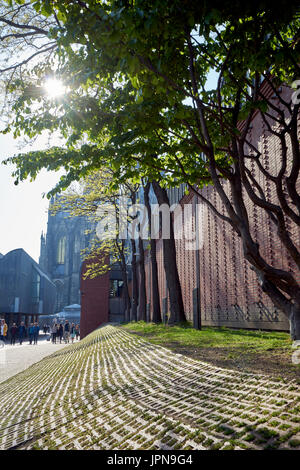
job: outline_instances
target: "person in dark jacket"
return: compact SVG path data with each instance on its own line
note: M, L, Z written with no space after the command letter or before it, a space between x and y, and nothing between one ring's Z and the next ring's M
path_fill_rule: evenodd
M29 342L30 346L32 344L33 336L33 330L34 326L33 323L30 323L30 325L28 329Z
M33 328L33 338L34 344L37 344L39 335L39 329L40 329L37 322L35 322Z
M25 339L26 333L26 328L24 322L21 322L20 326L19 327L18 335L19 337L19 342L21 346L23 342L24 337Z
M11 345L15 345L16 335L17 337L18 328L16 324L17 323L13 323L12 327L10 328L11 344Z
M70 331L70 333L71 339L73 344L76 333L75 331L76 331L75 325L76 324L72 323Z
M56 340L58 331L58 327L56 323L54 323L51 328L52 342L54 344L56 344Z
M70 333L70 325L68 320L65 321L64 331L64 335L65 343L69 343Z
M62 323L61 323L58 328L58 335L60 342L61 345L62 341L64 334L64 328Z

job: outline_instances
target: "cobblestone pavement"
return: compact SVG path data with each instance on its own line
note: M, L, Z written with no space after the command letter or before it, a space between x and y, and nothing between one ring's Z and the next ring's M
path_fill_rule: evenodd
M1 414L0 419L0 448L43 449L249 449L279 448L300 449L300 386L295 382L273 381L264 376L223 369L176 354L162 347L150 343L115 326L108 325L92 333L80 342L58 351L0 385Z
M0 382L4 381L20 372L49 355L65 346L64 344L54 344L46 341L46 335L41 334L37 345L29 345L27 337L21 346L17 341L14 347L6 343L5 347L0 349Z

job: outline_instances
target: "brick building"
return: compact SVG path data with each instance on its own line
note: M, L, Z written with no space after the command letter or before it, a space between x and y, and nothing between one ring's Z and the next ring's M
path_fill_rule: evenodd
M256 275L244 257L240 239L229 225L218 217L203 203L194 194L184 195L183 188L169 190L170 203L180 202L180 206L191 204L189 213L183 219L183 230L188 234L195 234L199 241L199 250L187 250L190 243L187 237L176 240L177 261L186 315L196 326L200 315L202 324L220 326L282 330L289 330L289 322L285 315L275 307L267 295L262 291ZM266 212L254 205L246 194L245 199L253 237L260 246L261 253L271 265L292 271L299 280L299 272L277 235L275 227ZM250 142L257 144L262 154L263 162L270 173L278 174L281 157L278 141L268 131L258 112L254 116L249 134ZM163 255L162 240L157 240L157 256L162 313L167 313L168 307L166 281L163 266ZM249 168L259 181L269 201L277 202L275 186L261 174L250 160ZM220 213L225 213L224 207L213 187L207 187L201 190L203 195L216 206ZM147 301L151 316L151 309L150 260L149 252L146 256ZM296 246L300 247L300 229L286 217L286 223ZM175 224L183 215L179 208L174 213ZM270 98L273 92L262 84L262 89ZM224 182L223 185L228 195L230 190L228 182ZM282 92L287 100L289 91L283 87ZM179 229L175 227L175 238Z
M103 323L107 323L109 318L109 272L93 279L84 279L82 275L80 281L81 301L81 311L80 334L81 338L83 338L98 327ZM82 274L86 268L86 262L83 262L82 270Z
M104 323L111 322L119 322L124 321L124 310L123 283L120 269L117 265L113 265L110 271L93 279L90 278L84 279L84 274L87 264L87 260L82 263L80 286L81 298L81 319L80 323L81 339ZM127 276L130 280L130 269ZM104 263L107 264L107 259Z

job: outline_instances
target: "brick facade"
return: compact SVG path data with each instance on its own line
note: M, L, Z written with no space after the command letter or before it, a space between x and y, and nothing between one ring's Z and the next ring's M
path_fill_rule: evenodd
M109 321L109 282L110 274L108 273L104 274L93 279L85 279L81 276L80 286L81 296L81 311L80 334L81 339L99 327L100 325ZM86 262L84 262L82 268L82 273L84 273Z
M176 240L177 262L186 314L189 320L193 320L193 289L197 288L196 271L197 257L199 254L201 314L202 324L234 327L288 330L289 326L286 316L274 306L271 300L261 289L255 273L250 269L250 265L244 258L240 239L229 225L218 217L203 203L198 201L198 232L200 247L199 252L187 250L188 239ZM277 235L275 227L266 212L253 204L248 196L244 194L253 237L259 243L262 256L273 266L286 269L299 274L295 276L300 280L299 272ZM278 174L281 155L278 140L269 134L258 112L253 119L249 135L250 142L257 144L262 155L264 167L272 174ZM275 185L264 177L251 159L248 166L261 185L268 200L277 203ZM165 277L163 267L162 241L160 239L157 243L157 257L162 311L163 309L163 300L166 296ZM222 202L213 187L207 187L202 190L203 195L212 202L220 212L225 213ZM286 222L295 244L300 247L300 229L287 217ZM195 213L186 216L182 228L188 233L195 231ZM190 194L181 198L180 205L192 204L196 197ZM147 279L151 268L148 254L146 262ZM227 194L230 194L229 184L224 181L223 186ZM283 88L282 93L287 100L289 91ZM264 90L270 96L271 90ZM175 212L174 217L182 217Z

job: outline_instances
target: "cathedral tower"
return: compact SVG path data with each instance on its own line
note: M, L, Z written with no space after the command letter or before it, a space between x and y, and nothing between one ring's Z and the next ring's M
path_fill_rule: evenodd
M65 212L59 212L54 215L49 211L46 238L42 233L41 240L41 247L39 263L42 269L48 273L51 279L57 285L57 296L55 308L55 312L61 311L65 306L75 304L80 304L80 272L82 260L81 254L81 250L87 247L89 243L89 235L86 235L86 230L90 228L87 220L83 217L71 217ZM50 208L55 200L51 199Z

